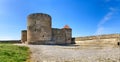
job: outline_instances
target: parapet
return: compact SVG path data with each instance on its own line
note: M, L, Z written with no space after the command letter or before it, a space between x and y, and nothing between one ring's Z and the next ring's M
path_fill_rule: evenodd
M52 19L50 15L43 13L35 13L28 15L28 19L31 18L35 19L34 18L36 19L38 16L38 19L41 15L43 17L47 17L51 19Z

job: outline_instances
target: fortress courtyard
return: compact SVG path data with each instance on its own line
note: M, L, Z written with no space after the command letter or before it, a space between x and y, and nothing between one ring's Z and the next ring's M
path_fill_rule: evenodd
M24 45L30 47L31 55L31 61L34 62L120 62L120 47L116 46L109 46L111 45L105 46L86 46L88 45L84 46L80 46L79 44L73 45L32 45L20 44L16 44L19 45Z

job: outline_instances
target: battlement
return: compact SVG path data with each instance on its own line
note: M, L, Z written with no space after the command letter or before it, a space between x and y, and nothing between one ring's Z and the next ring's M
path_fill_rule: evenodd
M30 18L35 18L40 16L43 17L47 17L51 18L51 16L47 14L43 13L35 13L31 14L27 17Z

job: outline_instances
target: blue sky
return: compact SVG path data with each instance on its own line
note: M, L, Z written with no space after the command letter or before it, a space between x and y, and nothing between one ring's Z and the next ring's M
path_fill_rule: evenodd
M27 16L32 13L46 13L52 16L52 27L55 28L62 28L63 26L67 24L68 25L73 29L73 34L72 32L73 37L84 36L94 35L101 34L107 34L120 33L120 0L0 0L0 40L5 40L20 39L21 37L21 30L25 30L26 28L27 20Z

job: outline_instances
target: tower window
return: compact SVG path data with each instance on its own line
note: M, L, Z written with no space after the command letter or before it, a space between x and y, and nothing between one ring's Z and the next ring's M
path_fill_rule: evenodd
M120 42L118 42L117 45L120 45Z
M45 35L41 36L44 37L44 36Z

